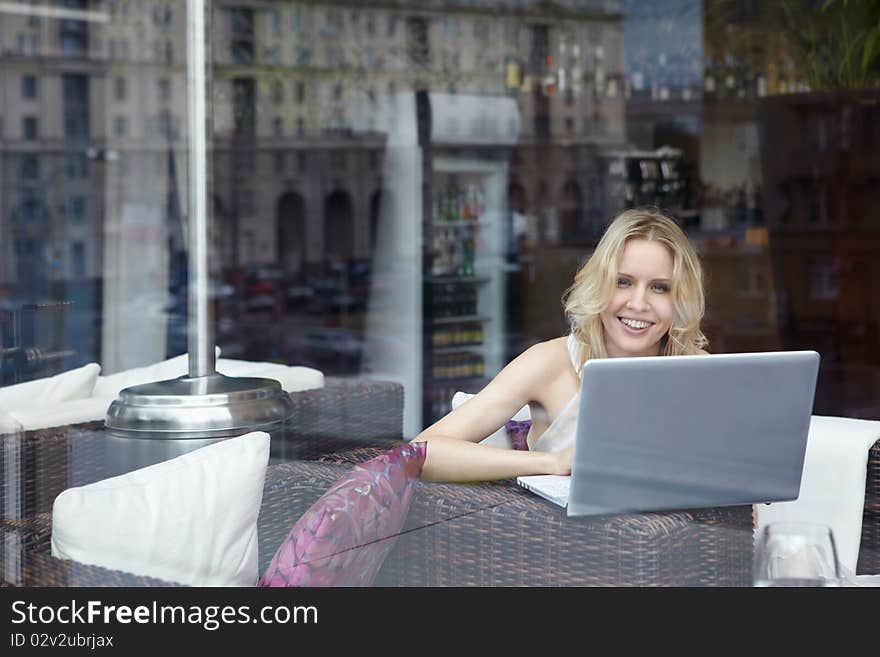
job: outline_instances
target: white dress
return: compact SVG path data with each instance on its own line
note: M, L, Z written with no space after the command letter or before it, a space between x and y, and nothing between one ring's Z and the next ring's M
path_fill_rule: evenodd
M551 423L540 437L535 440L531 432L527 437L527 443L530 451L543 451L552 452L561 450L573 444L577 426L579 407L580 392L577 392L556 418ZM578 378L581 374L577 356L578 348L574 337L569 335L567 341L567 348Z

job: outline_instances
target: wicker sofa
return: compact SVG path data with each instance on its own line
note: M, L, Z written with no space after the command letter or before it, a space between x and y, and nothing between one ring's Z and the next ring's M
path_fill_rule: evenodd
M473 485L418 483L407 523L377 577L376 584L389 586L610 585L748 585L750 580L752 516L748 507L612 516L589 519L567 519L559 509L507 482ZM278 455L306 461L274 462L268 469L259 524L261 570L265 568L290 527L348 468L402 441L403 387L392 383L327 377L325 388L291 394L296 412ZM74 481L79 484L106 478L97 448L91 461L88 441L100 441L101 422L28 432L17 436L0 454L4 473L20 469L21 489L17 515L3 515L0 531L8 548L0 556L0 567L7 582L15 585L154 586L155 581L97 567L60 561L49 556L52 499ZM880 439L870 450L858 573L879 573L880 565ZM70 460L70 443L79 441L77 462ZM10 509L4 497L0 508ZM9 488L0 487L0 498Z
M27 586L140 586L155 584L152 580L97 567L61 561L50 556L51 520L52 503L57 495L72 485L84 485L117 474L107 462L103 421L93 421L8 434L0 437L0 472L7 473L0 489L0 544L5 546L0 552L0 570L6 583ZM351 452L364 444L380 449L400 442L402 437L403 387L394 382L326 377L324 387L290 394L293 410L291 420L280 435L273 436L271 461L275 463L289 459L314 459L339 450Z

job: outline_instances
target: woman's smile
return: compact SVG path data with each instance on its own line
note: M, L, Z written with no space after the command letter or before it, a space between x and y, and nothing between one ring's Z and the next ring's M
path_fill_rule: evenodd
M646 321L623 317L618 317L618 318L627 331L635 335L639 335L647 331L655 322Z

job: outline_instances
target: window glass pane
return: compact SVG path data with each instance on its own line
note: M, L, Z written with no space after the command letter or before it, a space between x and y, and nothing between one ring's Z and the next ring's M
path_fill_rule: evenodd
M878 231L880 119L877 22L864 3L638 0L443 0L407 3L286 0L252 4L217 0L209 14L211 264L218 344L227 356L315 367L328 376L400 381L405 387L404 434L410 438L448 412L455 391L476 393L511 360L536 343L567 335L571 325L559 301L615 216L629 207L656 206L677 220L692 241L706 270L706 312L701 324L712 353L815 348L822 356L815 413L880 419L880 235ZM183 0L122 2L61 1L52 3L0 3L0 85L0 297L12 312L26 303L58 303L52 349L73 354L15 376L31 377L96 361L110 374L186 350L186 9Z
M557 4L451 1L432 5L432 13L411 12L386 3L282 2L267 8L217 5L213 16L215 198L218 266L242 297L236 349L315 366L328 374L360 377L384 374L406 382L406 434L414 434L448 411L455 391L475 392L528 345L565 334L569 328L559 299L614 217L625 208L656 205L680 222L701 255L707 274L708 307L703 326L713 352L789 349L813 345L824 354L817 403L828 412L878 415L872 404L847 404L834 377L874 362L878 317L859 318L860 331L839 332L840 308L860 305L847 283L849 254L805 252L837 243L827 233L846 235L874 208L873 168L853 179L831 162L840 154L861 163L863 144L876 145L876 108L870 70L846 92L805 65L810 49L790 30L781 3L617 2L568 0ZM805 1L804 12L823 35L837 29L822 11L839 12L856 40L870 28L851 8L825 9ZM862 275L873 281L870 255L859 256ZM296 74L287 80L272 72L279 60Z
M21 3L0 9L0 41L4 48L20 46L18 56L0 59L0 109L6 127L0 143L0 301L2 307L4 348L15 345L41 355L27 363L4 357L0 385L41 377L93 362L101 363L104 375L157 361L187 350L179 335L186 318L171 313L171 254L183 251L182 225L184 202L186 96L173 93L185 87L185 2L106 3L83 0L62 0L50 3ZM156 57L154 45L171 40L181 44L170 61ZM9 332L16 321L30 325L14 335Z
M491 420L466 438L508 439L503 423L526 401L534 413L532 442L557 419L578 391L577 358L564 350L569 336L590 336L594 357L649 355L674 351L683 334L692 352L704 333L709 353L816 350L821 357L813 414L880 420L880 19L876 0L247 0L207 2L206 44L188 43L185 0L6 0L0 11L0 387L96 363L107 376L185 353L189 336L189 214L187 52L195 45L207 47L207 141L208 299L217 347L250 375L270 363L319 369L327 389L292 394L332 400L293 419L321 427L288 453L271 452L272 466L340 437L359 447L330 456L350 464L384 441L467 424L443 421L457 393L480 393L508 364L535 345L552 351L563 373L542 390L531 380L526 394L507 383L511 399L471 405ZM2 440L3 578L42 562L18 555L21 511L45 518L64 478L88 461L101 469L111 460L63 448L56 463L53 432ZM575 277L601 246L614 217L634 208L661 210L682 228L702 263L706 310L682 284L680 261L669 282L618 270ZM745 505L742 532L713 516L712 555L740 557L733 584L748 578L753 516ZM36 493L3 486L11 472L33 481L48 462L50 489ZM452 513L451 532L512 505L491 503L476 514ZM567 316L561 299L571 285L594 301ZM662 571L703 582L701 573L672 557ZM653 335L655 308L667 311L672 329ZM402 387L402 396L373 393L375 381ZM438 523L420 518L406 527L433 532ZM456 554L455 547L425 540L437 554ZM736 550L720 549L732 533L743 539ZM77 430L95 438L103 429L79 423ZM479 575L500 569L494 559L485 559ZM367 391L356 411L346 402Z

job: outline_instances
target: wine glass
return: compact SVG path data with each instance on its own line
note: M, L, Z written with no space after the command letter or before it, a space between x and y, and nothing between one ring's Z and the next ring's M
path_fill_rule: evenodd
M762 528L757 539L754 556L753 583L759 587L791 586L795 587L840 586L842 582L832 529L825 525L805 523L772 523Z

